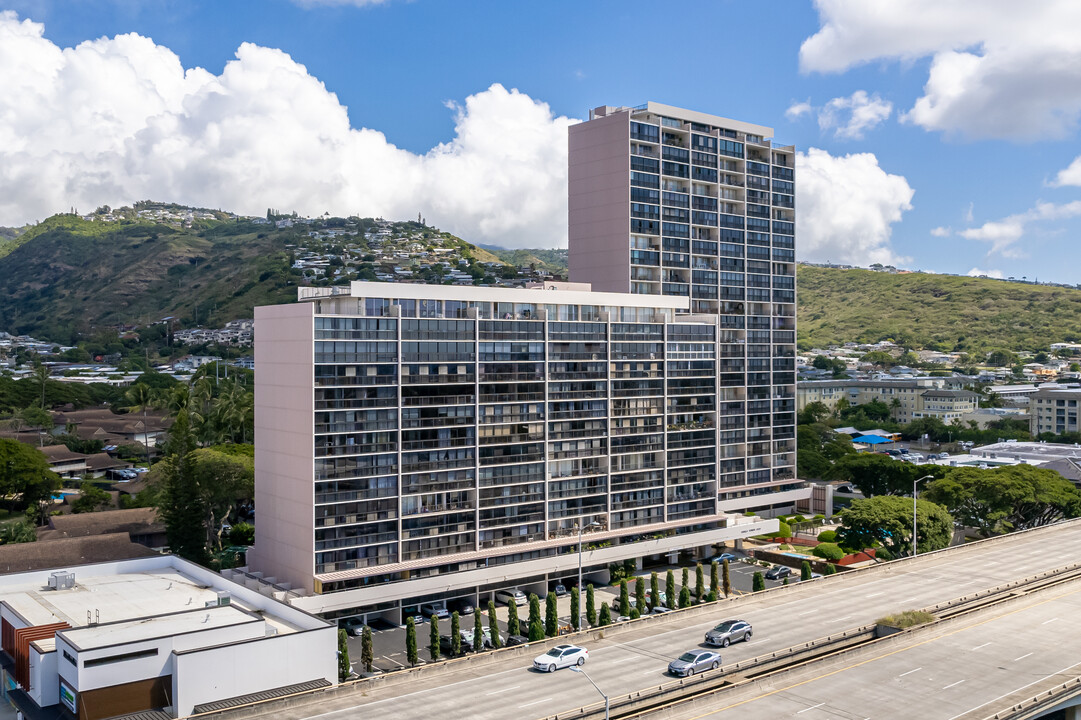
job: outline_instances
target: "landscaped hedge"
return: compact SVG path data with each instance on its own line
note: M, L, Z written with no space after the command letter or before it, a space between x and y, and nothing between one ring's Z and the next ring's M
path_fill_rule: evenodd
M820 542L827 543L835 543L836 541L837 535L836 531L830 530L826 530L819 533L817 538Z
M821 543L811 551L816 556L831 561L837 561L846 556L844 552L836 543Z

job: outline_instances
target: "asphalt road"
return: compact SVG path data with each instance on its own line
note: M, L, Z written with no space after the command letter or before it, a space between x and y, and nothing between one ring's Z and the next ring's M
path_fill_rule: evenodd
M748 690L724 693L713 707L687 707L683 712L669 711L664 718L674 720L704 720L708 718L798 718L802 720L825 720L829 718L873 718L877 720L959 720L967 715L983 718L1008 708L1020 698L1035 696L1047 688L1081 674L1081 580L1034 594L1020 605L982 610L960 623L914 633L902 644L876 649L872 655L856 654L842 666L815 667Z
M799 585L787 592L745 596L719 608L715 617L685 617L659 627L647 621L639 629L587 644L590 654L586 668L594 681L611 695L628 693L671 680L665 672L668 661L690 648L698 647L706 630L729 615L752 622L755 632L752 642L736 644L723 652L724 663L734 662L870 623L886 614L905 609L920 608L1076 562L1081 522L1021 535L977 547L962 548L915 561L892 564L887 571L830 578ZM320 699L317 704L274 710L274 718L365 718L384 711L396 718L467 717L481 719L543 717L594 702L599 696L584 676L564 670L551 675L536 673L528 667L530 658L512 658L480 668L463 668L435 676L418 675L407 683L398 683L354 695Z

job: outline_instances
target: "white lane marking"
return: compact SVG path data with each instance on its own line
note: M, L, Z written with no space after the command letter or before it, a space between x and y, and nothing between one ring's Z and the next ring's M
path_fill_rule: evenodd
M993 643L989 641L981 645L975 647L971 649L973 650L978 650L991 644Z
M871 598L879 596L885 594L885 592L876 592L878 593L874 593L866 595L865 594L865 598Z
M818 610L811 610L801 613L800 613L796 616L803 616L817 612L821 612Z
M1041 623L1041 625L1045 625L1056 621L1060 618L1055 617L1045 621Z
M965 680L960 680L956 682L946 686L942 688L943 690L951 688L961 684L965 682Z
M829 621L830 622L841 622L847 620L853 616L850 616L852 615L846 616Z
M822 702L799 711L797 711L797 715L814 709L820 707L826 703Z
M922 669L922 667L917 667L917 668L907 671L906 672L899 675L898 677L903 677L909 674L914 673Z
M1034 652L1031 652L1016 658L1014 658L1014 662L1021 660L1030 656L1034 654Z
M636 659L637 656L631 656L612 661L610 664L618 664L632 660Z
M495 695L498 694L519 688L521 686L510 686L512 687L502 688L502 689L486 693L487 696Z
M518 706L520 708L524 708L550 701L553 698L549 697L540 700L525 704Z
M950 718L947 720L955 720L976 710L1029 687L1044 681L1059 674L1076 667L1080 663L1075 663L1038 679L1026 685L1019 688L1015 688L1008 692L984 703L980 705L967 709L961 713Z

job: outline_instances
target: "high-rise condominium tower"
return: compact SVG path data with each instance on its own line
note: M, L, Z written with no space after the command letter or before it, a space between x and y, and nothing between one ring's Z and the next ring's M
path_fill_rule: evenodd
M569 279L591 283L594 290L685 298L691 314L718 316L717 477L720 509L768 511L786 507L810 492L795 482L795 266L794 147L774 145L770 128L651 102L637 107L599 107L590 112L590 121L569 128Z

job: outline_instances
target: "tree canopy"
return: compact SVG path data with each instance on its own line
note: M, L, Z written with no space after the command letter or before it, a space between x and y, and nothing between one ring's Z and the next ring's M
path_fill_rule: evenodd
M911 555L912 538L913 504L912 499L886 495L865 499L853 500L849 508L841 513L842 526L838 533L839 545L848 548L868 548L880 543L893 558ZM951 541L954 524L953 519L944 507L924 499L916 501L917 543L919 552L927 552L947 547Z
M910 495L915 481L922 476L929 474L942 474L946 469L939 466L918 466L908 463L900 462L891 456L874 453L862 453L845 456L837 460L828 474L828 478L852 483L866 497L885 495Z
M34 447L11 439L0 439L0 498L9 509L45 508L52 494L61 487L61 481L58 475L51 471L45 456ZM39 519L45 514L38 511Z
M990 469L966 467L953 468L942 478L928 484L924 493L925 498L945 506L961 524L978 529L984 536L1041 526L1066 518L1081 516L1081 491L1055 471L1026 465L1014 465Z

